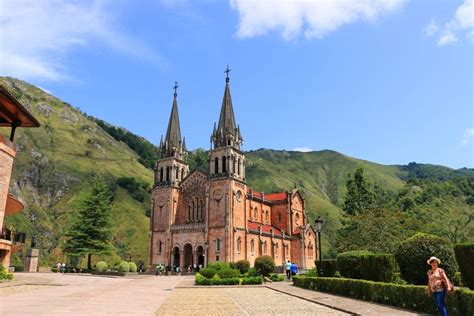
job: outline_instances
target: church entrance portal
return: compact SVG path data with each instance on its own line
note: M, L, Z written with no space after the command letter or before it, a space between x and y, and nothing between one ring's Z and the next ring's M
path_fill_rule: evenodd
M191 267L193 264L193 251L192 246L191 244L188 244L184 245L184 265L183 269L188 269L190 265Z
M198 246L196 250L197 256L197 264L203 266L204 268L204 250L202 246Z
M178 247L174 247L173 250L173 260L172 264L173 268L180 265L180 252Z

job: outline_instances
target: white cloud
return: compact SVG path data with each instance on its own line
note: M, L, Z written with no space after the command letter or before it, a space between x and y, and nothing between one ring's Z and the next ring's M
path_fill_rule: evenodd
M303 33L306 38L321 38L342 26L361 20L373 21L383 15L402 7L406 0L341 0L337 1L329 0L230 0L231 7L239 12L239 23L237 36L243 38L259 36L274 31L280 32L284 39L294 39Z
M470 127L472 128L467 128L464 132L463 138L462 141L462 145L464 145L465 146L474 144L474 127Z
M435 32L430 34L427 31L432 22L437 23L432 20L425 28L425 32L424 32L427 36L431 36L437 32L440 34L437 40L437 46L443 46L457 42L459 38L464 37L474 42L474 0L465 0L456 10L454 17L448 22L443 26L442 30L438 27Z
M159 58L147 48L117 31L113 19L112 7L106 0L86 0L82 1L64 0L0 0L0 74L14 76L26 79L35 78L51 80L59 80L68 78L66 63L68 53L73 49L86 47L94 41L139 58L143 58L150 61L159 62Z
M305 152L309 152L314 151L310 148L306 147L296 147L298 148L294 148L293 151Z
M425 27L423 32L426 36L430 37L432 36L439 31L439 27L438 23L434 20L431 20Z

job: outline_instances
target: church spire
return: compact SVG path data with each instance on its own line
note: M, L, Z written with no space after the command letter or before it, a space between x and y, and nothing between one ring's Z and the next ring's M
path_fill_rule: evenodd
M225 70L226 76L226 84L223 98L222 102L220 115L218 124L217 129L214 129L211 139L214 144L214 147L219 147L232 146L240 150L240 145L242 142L242 140L238 126L237 126L234 114L229 82L230 81L229 74L231 70L227 64L227 69Z
M180 127L177 100L177 94L178 82L175 82L173 103L168 125L166 136L164 140L160 145L161 158L167 158L172 157L179 158L183 158L186 150L184 143L184 140L181 136L181 132Z

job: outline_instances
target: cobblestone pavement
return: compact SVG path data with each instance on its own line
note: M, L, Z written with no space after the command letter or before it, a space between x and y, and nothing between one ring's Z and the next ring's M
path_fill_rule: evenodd
M330 308L315 304L302 299L297 298L263 287L240 288L234 287L227 288L176 288L158 310L156 315L251 315L342 315L349 315Z

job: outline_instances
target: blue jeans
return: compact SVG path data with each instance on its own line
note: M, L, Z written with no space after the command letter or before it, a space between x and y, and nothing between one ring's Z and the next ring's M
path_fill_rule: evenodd
M443 291L439 292L433 292L433 298L435 305L441 316L446 316L448 315L447 310L445 303L445 292Z

